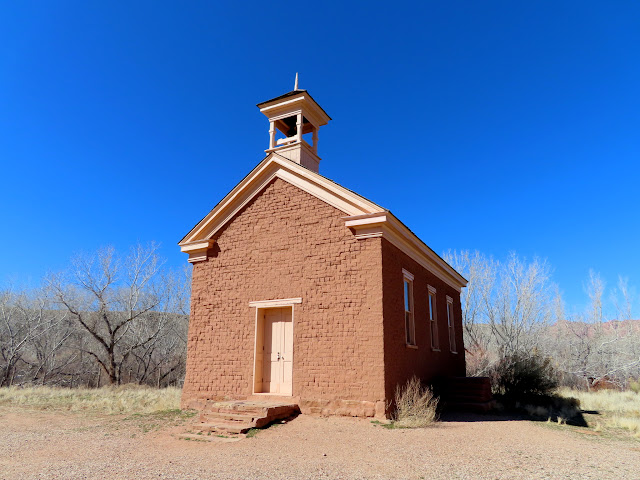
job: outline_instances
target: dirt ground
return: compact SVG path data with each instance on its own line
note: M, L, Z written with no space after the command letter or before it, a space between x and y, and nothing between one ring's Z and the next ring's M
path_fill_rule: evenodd
M414 430L386 429L367 420L343 418L319 418L302 415L287 424L272 426L253 437L234 442L219 438L212 442L179 439L176 434L186 431L189 420L168 417L146 416L129 417L28 410L15 407L1 407L0 412L0 479L350 479L640 479L640 440L611 438L586 429L519 420L501 421L477 417L459 418L455 421L444 421L431 428Z

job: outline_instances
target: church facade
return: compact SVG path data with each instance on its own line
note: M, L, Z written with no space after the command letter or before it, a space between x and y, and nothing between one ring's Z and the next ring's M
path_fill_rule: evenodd
M270 122L268 155L178 243L193 265L191 313L188 341L187 368L182 401L184 408L201 408L207 400L238 399L286 399L296 402L303 413L384 417L397 387L414 375L426 381L465 374L460 294L467 281L387 210L319 174L318 130L331 119L306 90L296 90L258 105Z

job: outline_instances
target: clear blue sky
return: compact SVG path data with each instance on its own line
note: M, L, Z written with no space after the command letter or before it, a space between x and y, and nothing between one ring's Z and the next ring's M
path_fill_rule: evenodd
M3 2L0 18L0 137L1 187L0 282L36 283L45 272L64 268L73 253L108 244L124 249L137 241L161 241L162 253L173 267L187 262L175 243L262 159L268 144L268 123L254 104L291 90L296 70L301 83L335 120L320 130L321 173L389 208L435 250L474 249L502 258L509 251L548 258L568 305L585 303L583 287L589 267L597 270L612 285L619 273L640 284L639 166L640 154L640 3L588 1L479 1L453 2L143 2L31 1Z

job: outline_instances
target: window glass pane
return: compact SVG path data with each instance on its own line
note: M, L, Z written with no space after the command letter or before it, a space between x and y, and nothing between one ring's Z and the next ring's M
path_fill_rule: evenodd
M406 337L406 341L409 345L410 344L412 343L411 332L411 317L410 319L411 314L409 312L405 312L405 321Z
M429 306L429 319L432 320L433 320L434 316L433 315L433 297L430 293L428 296Z
M451 328L452 323L451 322L451 304L449 303L447 303L447 314L448 324Z
M409 295L410 295L409 288L409 282L405 280L404 283L404 297L405 307L405 311L409 311L410 310Z

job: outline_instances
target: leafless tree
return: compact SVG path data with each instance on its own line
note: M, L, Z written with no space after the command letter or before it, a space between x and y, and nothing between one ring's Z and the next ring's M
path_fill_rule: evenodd
M554 286L550 280L550 269L547 263L539 259L533 259L530 263L512 253L503 261L497 261L478 252L456 251L445 254L445 259L469 281L461 296L466 347L473 361L469 362L471 374L482 374L501 357L523 350L530 350L535 346L537 333L550 321L557 306Z
M619 278L618 289L611 295L618 317L625 320L606 319L605 296L606 284L599 274L590 269L585 290L589 298L589 303L584 312L570 315L558 314L558 322L541 333L538 338L538 344L546 353L554 358L558 369L564 374L566 382L588 388L603 382L623 387L630 377L637 377L640 373L640 324L628 321L631 316L632 306L630 289L626 280Z
M632 308L634 297L632 290L629 286L628 277L623 277L619 274L617 288L614 289L611 294L611 299L616 311L618 320L628 320L632 319Z
M594 323L603 321L603 296L605 287L605 283L602 279L599 273L594 272L592 268L589 271L589 281L586 288L590 301L591 309L588 321Z
M186 303L185 286L169 274L161 270L162 262L157 253L158 245L152 243L148 246L136 245L126 257L119 256L113 248L103 248L93 255L78 256L72 263L72 269L64 274L50 276L47 282L58 304L66 310L85 334L86 338L81 347L83 353L90 356L99 364L109 383L118 384L123 383L123 375L131 359L153 350L164 341L164 337L171 329L171 320L175 318L176 311L183 310Z
M28 365L27 355L31 344L44 336L61 321L60 316L52 316L47 310L47 297L40 292L32 292L28 294L24 292L15 293L12 289L0 292L0 386L10 386L14 383L19 372L18 367L21 363Z

